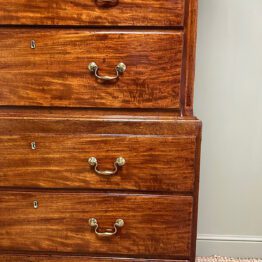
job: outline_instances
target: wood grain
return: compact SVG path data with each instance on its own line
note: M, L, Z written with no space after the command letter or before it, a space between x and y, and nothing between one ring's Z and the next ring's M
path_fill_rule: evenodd
M26 110L23 108L11 110L0 110L0 135L12 135L13 133L22 134L52 133L61 134L106 134L119 135L123 134L130 135L159 135L196 136L200 133L201 122L194 117L186 117L168 116L155 114L129 113L124 113L120 110L113 112L109 110L80 110L82 111L76 110L32 109Z
M192 238L191 258L191 262L196 260L196 253L197 235L198 215L198 206L199 192L200 172L200 164L201 150L202 132L202 128L201 126L199 134L197 137L196 142L195 161L195 175L193 199L193 219Z
M74 0L70 1L66 0L40 0L36 1L18 0L0 0L0 24L47 25L69 25L116 26L182 26L184 22L184 0L120 0L117 6L110 8L104 8L96 5L94 0Z
M0 193L0 250L60 252L85 253L115 255L123 255L135 257L165 258L190 257L192 221L192 200L191 196L143 195L138 195L91 193L63 193L41 192L4 192ZM105 239L97 237L88 224L88 219L93 217L97 219L102 231L106 228L111 228L117 218L122 218L125 222L125 226L121 228L116 236ZM33 203L36 199L39 204L38 210L33 208Z
M171 261L182 262L195 261L198 202L201 133L201 122L193 116L193 101L197 15L197 0L120 0L116 6L109 8L103 7L103 0L40 0L36 1L18 0L0 1L0 38L0 243L0 262L60 262L139 261L144 262ZM115 84L106 85L96 82L94 76L87 71L87 64L94 61L99 65L101 74L113 75L115 66L122 61L127 65L127 70ZM121 155L128 161L113 178L106 179L96 176L86 161L90 155L98 157L99 168L110 169L115 158ZM116 218L124 218L125 225L114 238L105 240L96 237L88 224L89 217L96 217L103 228L111 228ZM30 49L30 40L36 40L36 49ZM39 200L39 209L33 209L33 200ZM30 146L31 141L36 141L37 149L33 151Z
M0 29L0 84L1 88L0 99L0 105L39 106L84 107L131 108L179 108L180 99L179 95L181 74L183 33L172 31L141 32L137 31L109 31L42 29ZM87 70L88 64L94 61L101 69L99 73L103 75L115 75L115 67L120 62L126 63L127 69L116 83L107 84L96 81L95 76ZM36 49L30 49L30 39L36 40Z
M184 192L192 192L193 188L195 168L195 143L196 137L192 136L185 136L179 137L173 136L156 136L108 135L72 134L60 135L53 133L49 133L26 135L16 134L14 129L11 136L0 136L0 187L21 187L66 188L107 189L130 190ZM96 174L93 167L88 164L88 157L96 157L98 161L98 170L113 170L116 158L122 156L126 161L125 166L119 168L118 174L108 177ZM36 150L31 150L31 141L36 142Z
M8 254L2 255L0 253L0 261L3 262L55 262L59 261L64 262L161 262L190 262L186 260L182 260L152 259L148 259L128 258L118 258L98 257L78 256L74 256L66 255L68 256L50 255L12 255Z
M12 107L6 106L1 106L0 117L10 118L14 117L27 118L37 117L54 118L61 118L66 119L70 117L74 118L78 118L84 119L86 118L95 120L100 119L129 120L162 121L175 121L180 120L187 121L196 120L197 118L191 115L185 116L181 116L179 111L170 109L171 110L151 109L122 109L120 110L116 108L98 109L100 108L77 108L43 107L22 107L16 106Z
M185 25L184 51L183 64L183 75L181 87L181 102L185 104L180 107L184 110L183 115L193 115L194 90L195 71L196 51L197 29L198 4L198 0L186 0Z

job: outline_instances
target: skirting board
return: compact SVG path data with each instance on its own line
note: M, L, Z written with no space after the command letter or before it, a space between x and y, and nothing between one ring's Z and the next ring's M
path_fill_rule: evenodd
M198 235L197 248L197 256L210 256L214 255L223 256L233 257L250 258L262 258L262 236L249 236L239 235L241 236L235 235L211 235L201 234Z

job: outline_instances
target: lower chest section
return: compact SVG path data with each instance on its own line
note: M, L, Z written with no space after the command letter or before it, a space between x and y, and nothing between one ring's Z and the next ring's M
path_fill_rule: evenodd
M8 117L0 116L0 151L2 155L0 169L0 250L2 254L2 261L54 261L58 258L62 261L106 261L118 261L117 257L127 259L122 261L162 261L189 260L194 252L198 171L199 150L201 125L199 121L170 120L166 119L145 121L134 119L109 120L87 117L54 117L50 118L30 116L25 119L18 116ZM6 255L13 252L33 255L25 257Z

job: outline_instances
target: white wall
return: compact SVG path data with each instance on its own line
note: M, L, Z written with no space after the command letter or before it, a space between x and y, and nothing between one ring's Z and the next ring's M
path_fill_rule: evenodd
M250 257L262 257L262 0L199 0L199 19L197 57L197 65L195 91L195 113L203 122L203 136L201 170L199 220L198 233L199 231L198 255L220 255Z

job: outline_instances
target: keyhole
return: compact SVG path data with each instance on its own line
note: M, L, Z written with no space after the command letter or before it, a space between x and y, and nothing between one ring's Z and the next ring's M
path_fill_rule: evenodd
M35 49L36 47L36 41L35 40L31 40L31 49Z
M33 203L34 210L35 209L39 208L38 207L38 201L36 199Z
M31 142L31 146L32 150L35 150L36 148L36 142Z

